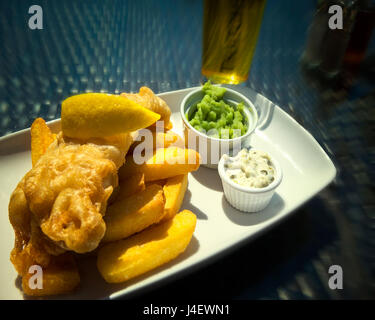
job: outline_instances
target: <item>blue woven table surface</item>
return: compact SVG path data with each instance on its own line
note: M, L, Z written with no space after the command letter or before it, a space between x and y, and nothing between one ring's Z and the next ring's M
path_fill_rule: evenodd
M375 298L375 237L374 162L375 82L374 35L370 42L364 62L365 72L341 99L329 100L323 98L333 90L328 86L318 86L301 71L301 57L306 45L308 30L316 11L316 0L268 0L265 11L249 79L244 85L260 93L278 105L312 133L331 158L338 170L338 175L334 182L284 222L259 238L210 265L145 294L145 298L186 298L281 299L316 299ZM28 127L36 117L40 116L47 120L59 118L61 101L71 95L84 92L104 92L115 93L136 91L143 85L148 86L158 93L200 85L201 66L203 4L201 0L127 1L116 0L102 1L97 0L33 1L0 1L0 136ZM331 265L340 265L344 273L344 289L331 291L328 286L328 270ZM33 3L43 7L43 30L29 30L27 23L29 18L28 9Z

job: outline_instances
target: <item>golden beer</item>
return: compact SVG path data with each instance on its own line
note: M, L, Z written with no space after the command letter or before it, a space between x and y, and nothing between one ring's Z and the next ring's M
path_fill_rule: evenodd
M202 65L202 75L217 83L222 83L237 84L247 80L252 59L255 50L257 39L261 24L265 4L266 0L205 0L204 5L204 19L203 42Z

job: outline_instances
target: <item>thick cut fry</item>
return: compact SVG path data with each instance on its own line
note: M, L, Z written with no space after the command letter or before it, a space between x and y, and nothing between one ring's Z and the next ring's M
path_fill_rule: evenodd
M151 227L130 238L106 245L99 250L97 264L99 271L105 280L110 283L117 283L126 281L149 271L170 261L175 258L185 250L190 241L195 229L196 221L196 215L187 210L183 210L172 219Z
M108 208L104 220L106 224L106 232L103 241L108 242L123 239L146 228L151 225L160 221L164 215L164 207L165 201L162 187L158 185L154 184L145 189L144 191L120 201L116 202Z
M45 121L41 118L36 118L31 127L31 151L32 165L34 166L40 158L46 151L50 144L56 139L56 135L51 132Z
M185 149L174 147L159 149L154 152L152 156L147 159L143 164L138 165L135 161L134 155L127 155L125 164L119 169L119 178L122 180L136 173L143 173L145 176L145 181L151 181L163 179L197 170L200 164L200 157L199 153L191 149Z
M171 146L183 148L186 146L181 136L169 130L165 132L163 131L158 131L146 128L139 131L139 136L141 136L140 141L135 141L131 147L130 152L134 152L135 148L138 152L142 152L143 149L148 149L153 150L161 148L167 148ZM150 139L150 134L152 134L152 139ZM139 147L136 149L137 145ZM148 132L145 131L148 130Z
M42 283L42 288L33 288L36 281L37 280L31 279L36 272L32 270L34 273L26 273L22 279L22 287L25 294L32 296L43 296L63 294L73 291L80 283L80 278L77 266L73 256L68 253L54 257L53 262L48 267L42 268L42 273L43 279ZM31 282L32 286L31 288L29 282Z
M185 193L187 189L188 181L188 174L184 174L186 175L181 175L173 177L167 179L166 183L163 187L163 189L166 201L164 209L165 213L162 221L168 220L174 217L180 209L182 203L184 198Z
M112 195L114 196L110 203L112 203L115 201L120 201L130 196L141 192L145 189L144 174L140 173L138 173L120 182L120 183L114 194L111 194L111 199Z
M144 190L145 190L146 186L144 179L144 175L140 173L141 174L136 174L126 179L119 183L119 185L115 188L114 189L108 201L108 205L112 205L115 201L119 201L132 195L140 192Z

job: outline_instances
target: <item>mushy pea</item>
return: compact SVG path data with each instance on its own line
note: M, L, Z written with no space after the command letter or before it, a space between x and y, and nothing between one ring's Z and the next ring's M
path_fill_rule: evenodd
M223 100L224 93L226 92L226 88L211 85L210 80L203 85L202 90L205 94L202 100L196 105L196 109L190 117L190 119L187 117L190 123L196 130L207 133L211 137L226 139L230 139L242 136L246 133L248 128L246 118L243 113L245 103L241 102L234 106L227 103Z

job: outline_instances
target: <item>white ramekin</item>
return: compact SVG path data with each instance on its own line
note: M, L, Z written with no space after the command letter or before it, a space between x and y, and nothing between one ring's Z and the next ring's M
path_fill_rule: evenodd
M211 168L217 169L218 163L221 157L224 153L230 152L238 147L239 150L242 146L256 128L258 120L258 116L256 108L250 100L239 92L229 88L225 88L226 90L223 99L227 101L236 104L243 102L245 106L244 110L244 114L248 122L248 129L246 133L239 137L231 139L221 139L210 137L195 129L190 123L186 117L186 113L190 108L203 99L204 93L201 86L187 94L182 101L180 107L180 112L183 123L184 131L184 136L187 147L193 148L201 154L201 165ZM190 140L194 141L193 145L188 144Z
M218 166L218 170L222 183L224 191L224 194L228 202L235 208L241 211L248 212L257 212L263 210L269 203L276 189L280 184L282 180L282 170L280 165L276 159L270 155L272 165L275 169L275 179L269 186L262 188L253 188L239 185L231 180L225 173L224 165L225 161L224 156L221 157Z

